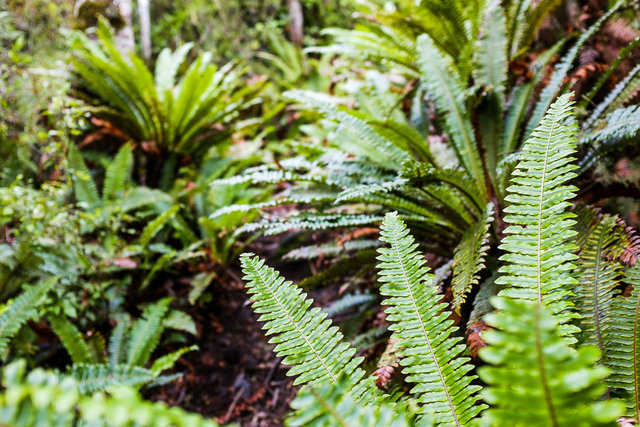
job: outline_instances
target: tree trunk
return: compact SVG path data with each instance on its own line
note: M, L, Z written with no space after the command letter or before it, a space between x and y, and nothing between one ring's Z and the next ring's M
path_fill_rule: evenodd
M290 20L290 26L289 30L290 38L292 42L298 45L302 45L303 37L303 28L304 22L302 4L301 6L300 0L288 0L288 8Z
M151 34L150 11L149 6L150 0L138 0L138 7L140 30L142 55L145 60L149 61L151 57Z
M115 37L116 46L124 55L135 50L135 42L132 21L132 0L115 0L113 4L117 7L124 22L124 26L118 31Z

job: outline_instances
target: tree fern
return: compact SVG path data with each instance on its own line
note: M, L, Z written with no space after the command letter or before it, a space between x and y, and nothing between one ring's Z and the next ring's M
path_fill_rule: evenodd
M349 388L358 399L366 393L369 397L372 390L366 390L371 386L370 381L362 381L365 372L357 366L363 358L354 357L355 350L342 340L342 335L336 326L331 326L331 321L326 318L327 314L317 307L307 310L313 301L307 298L300 288L278 275L276 271L265 265L264 261L252 254L242 254L241 261L244 275L251 298L254 311L260 315L259 321L265 322L263 327L271 337L270 343L276 344L274 351L279 357L284 357L283 363L292 366L287 375L297 375L294 384L309 383L336 383L342 374L348 376Z
M640 264L629 269L627 276L627 282L632 285L633 289L630 296L618 296L614 299L611 310L611 317L612 321L609 330L607 346L607 366L612 370L612 374L607 383L613 390L624 391L628 410L627 415L640 419Z
M536 426L611 425L621 413L622 407L617 401L597 401L605 389L602 381L607 375L607 369L595 364L600 357L598 350L590 345L576 350L567 345L563 328L545 305L535 300L520 300L496 297L492 303L501 311L487 315L485 319L495 330L484 331L483 337L489 345L480 350L480 356L490 365L479 369L480 378L489 384L482 392L483 399L492 406L483 413L483 418L487 425Z
M4 354L9 349L11 340L18 332L23 325L29 320L37 316L37 309L44 296L57 282L57 278L52 278L44 281L26 290L14 299L8 302L7 307L0 316L0 354Z
M484 214L463 236L461 241L454 251L454 258L453 275L451 283L453 294L453 307L459 314L462 304L466 301L466 296L471 290L473 286L478 284L479 275L478 274L485 266L484 262L489 246L489 228L493 220L493 204L488 204Z
M480 398L474 394L481 388L471 383L475 377L467 374L473 367L466 363L468 359L460 356L465 347L450 335L456 331L451 326L447 311L442 311L446 305L437 303L441 299L435 287L430 286L433 276L429 274L421 254L415 250L417 246L405 225L394 212L386 216L381 228L381 240L391 246L379 249L379 279L382 284L380 291L382 295L388 297L384 302L388 320L392 322L393 338L397 340L397 346L402 349L397 353L404 358L399 362L405 367L403 373L407 374L407 381L415 384L411 392L418 395L418 401L423 404L421 413L433 413L436 423L442 425L467 425L484 407L475 403Z
M576 234L572 229L572 214L564 211L570 204L568 200L574 196L575 187L564 184L575 175L571 163L575 147L575 125L572 120L570 95L562 95L551 107L523 148L522 158L513 174L512 185L506 198L512 204L505 209L505 220L510 226L504 231L507 235L500 246L506 253L500 258L508 263L499 270L502 274L496 283L508 286L499 294L519 299L543 302L557 318L566 336L573 334L577 329L568 323L575 317L569 297L576 282L569 272L575 268L573 251L574 246L567 241Z

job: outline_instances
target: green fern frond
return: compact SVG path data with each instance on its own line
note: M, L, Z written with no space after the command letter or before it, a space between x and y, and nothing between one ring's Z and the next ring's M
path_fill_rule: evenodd
M579 51L586 41L592 37L597 32L604 22L622 6L628 0L620 0L601 17L584 33L579 38L570 50L564 56L561 61L555 68L552 76L547 86L542 90L539 101L535 105L533 112L527 124L525 134L528 138L532 133L534 128L537 127L543 116L554 100L560 91L565 79L573 65L573 63L578 55Z
M112 332L110 336L108 345L109 367L113 370L118 365L126 362L126 358L128 346L128 337L127 333L130 326L130 320L128 316L122 316L118 321L117 325Z
M391 245L379 249L378 266L381 295L388 297L383 302L386 307L387 319L393 323L390 329L394 331L392 338L397 340L403 373L407 374L407 381L415 384L411 392L418 395L418 401L422 404L421 413L432 413L438 425L465 425L470 423L485 406L476 403L480 398L475 394L481 387L471 384L475 376L468 374L472 367L468 362L468 358L460 357L464 347L457 338L451 336L456 330L444 309L446 304L438 302L441 298L435 286L430 286L433 277L424 263L424 258L416 249L417 245L405 225L394 212L386 215L381 227L381 240Z
M124 194L126 183L130 178L133 167L133 152L130 144L125 144L120 149L112 162L110 162L106 170L103 192L103 200L114 200L119 196Z
M91 350L89 348L82 335L75 325L68 320L66 316L62 315L50 315L48 319L54 332L58 336L68 353L71 359L74 364L87 363L95 362L92 356Z
M602 102L599 103L587 120L585 120L583 127L586 128L592 127L601 117L618 109L621 107L632 98L640 86L640 63L632 69L623 80L618 83L605 98Z
M559 7L562 2L561 0L542 0L535 3L529 2L530 5L525 14L524 21L520 24L524 27L520 32L520 36L517 45L520 48L526 48L530 46L540 26L553 10ZM519 49L516 49L517 54Z
M634 287L629 297L619 295L614 299L611 309L611 322L606 350L607 354L607 365L613 373L608 380L609 387L614 390L622 390L626 393L624 397L628 408L627 414L640 420L640 264L628 269L626 281Z
M156 376L160 375L164 371L173 368L177 360L183 355L188 352L195 351L200 348L196 345L191 345L193 346L184 347L156 359L152 365L151 370Z
M478 284L479 277L479 273L485 266L484 262L489 246L489 230L490 226L493 221L494 208L492 203L489 203L482 217L464 234L460 243L454 250L454 259L453 274L451 282L453 294L452 308L459 313L462 305L466 301L466 296L471 290L473 286Z
M484 331L483 337L489 345L479 350L479 355L490 365L479 368L479 376L489 385L482 391L482 398L491 405L482 415L487 425L533 426L579 426L611 425L622 412L622 405L616 401L597 401L605 390L603 382L608 373L606 368L595 364L601 356L595 347L586 346L576 350L568 346L562 326L544 304L535 301L496 297L491 301L499 311L485 316L485 320L496 330Z
M640 35L623 47L605 72L601 74L597 81L584 96L578 107L580 109L586 109L588 105L592 102L599 90L608 82L610 78L640 44ZM637 77L640 70L640 66L636 66L629 73L622 82L619 82L616 86L602 102L596 106L592 114L583 124L583 128L589 127L604 111L617 97L617 95L611 95L617 91L620 95L622 91L627 92L625 89L629 87L634 87L637 89L640 84L640 78ZM626 95L620 98L623 102L617 106L620 106L629 100ZM615 109L618 107L613 107L610 109ZM599 110L597 114L595 110Z
M591 166L598 158L609 152L620 149L630 144L636 143L640 137L640 106L636 105L616 110L611 113L606 119L606 125L605 127L590 134L580 140L580 144L586 144L590 147L579 163L582 171Z
M11 340L18 332L23 325L29 320L37 316L37 308L41 302L44 296L57 282L57 278L51 278L40 283L26 290L14 299L7 303L8 308L1 313L0 318L0 354L4 354L8 350Z
M75 192L76 199L79 203L83 204L85 209L89 210L93 210L98 207L101 203L97 187L85 163L79 150L74 145L70 144L68 150L68 163L71 170L71 174Z
M438 111L442 115L453 146L460 161L466 170L474 179L481 196L486 196L484 173L470 119L465 104L465 85L457 79L457 74L452 69L451 59L443 55L434 45L432 40L426 34L418 37L418 61L420 66L422 83L434 98Z
M304 246L294 249L282 256L283 259L288 260L309 260L324 256L332 257L333 256L339 255L345 252L358 251L379 247L380 243L378 240L368 239L364 239L362 240L349 240L340 245L335 242L319 245Z
M307 298L300 288L287 281L255 255L246 253L241 256L241 262L248 292L251 296L253 310L260 315L259 321L265 322L263 327L271 337L270 343L276 344L274 351L279 357L284 357L283 363L293 367L286 374L297 376L293 384L312 383L317 384L325 382L336 383L342 374L348 376L349 388L358 400L365 394L371 397L370 381L362 381L365 372L358 367L363 358L354 357L356 350L347 343L342 341L342 335L336 326L332 326L325 313L318 307L308 310L313 301Z
M569 297L577 281L569 274L575 267L574 247L568 240L577 233L572 230L574 214L565 212L577 189L565 183L573 177L575 166L571 164L575 147L576 126L572 118L571 94L561 96L551 107L524 146L521 160L513 173L512 186L508 188L509 194L505 199L512 204L505 209L505 221L509 224L500 248L507 252L500 258L508 264L500 268L501 276L495 283L508 286L500 294L518 299L543 302L557 318L566 336L573 334L577 329L568 323L575 317Z
M147 224L142 231L139 240L139 244L142 246L147 246L151 241L156 234L161 231L164 226L173 219L180 209L180 205L173 205L167 210Z
M138 388L154 380L156 376L152 371L138 366L116 365L112 370L107 364L90 364L81 363L71 365L65 374L75 379L77 384L78 390L83 394L90 394L99 391L105 391L114 386L125 385Z
M262 230L267 235L273 235L292 230L314 230L351 227L356 226L372 225L381 221L382 217L377 215L357 214L300 214L300 215L284 218L267 219L254 223L246 224L235 231L234 235Z
M344 295L330 305L322 310L331 317L350 310L354 308L363 309L369 306L378 300L377 296L366 291L364 292L359 292L349 293Z
M156 63L154 76L155 78L155 83L159 94L161 95L166 91L173 89L175 84L175 80L178 70L185 60L189 52L193 46L193 43L185 43L173 52L167 48L163 49L158 56Z
M183 311L172 309L169 313L165 315L162 321L162 324L164 328L176 330L186 332L192 335L197 335L197 328L195 322L191 316Z
M357 141L365 142L369 145L366 151L373 160L392 169L397 168L405 161L411 158L405 146L399 146L394 144L395 140L390 141L380 135L364 120L354 111L349 111L338 108L327 95L308 91L295 90L285 92L283 96L309 106L324 114L328 118L338 121L343 127L345 131L353 133ZM374 154L373 150L379 152Z
M611 314L611 305L621 278L621 264L615 261L608 261L607 258L618 258L616 252L621 252L626 238L624 231L616 222L616 217L608 215L596 215L587 208L583 208L578 214L580 219L579 223L583 223L582 217L586 216L585 220L591 219L590 223L581 227L578 241L580 248L578 267L576 274L579 280L576 294L577 300L576 305L581 316L580 323L582 342L594 345L598 347L603 358L604 364L608 366L607 361L608 357L606 346L611 325L619 320Z
M145 307L142 317L133 324L129 341L126 365L130 367L139 366L144 366L150 358L151 354L157 345L164 330L163 321L164 317L168 310L171 298L164 298L155 303Z
M487 6L479 37L475 44L475 54L474 61L475 65L473 73L475 84L485 88L485 90L494 92L503 98L507 76L507 57L506 22L503 10L498 4L494 3Z
M286 421L285 425L301 427L305 426L322 427L332 427L336 426L347 427L357 426L380 427L392 426L397 427L421 426L426 427L432 425L427 421L416 424L413 413L406 405L370 404L363 403L354 397L349 391L350 383L348 378L340 378L336 384L328 384L316 386L305 386L291 403L291 407L295 411Z

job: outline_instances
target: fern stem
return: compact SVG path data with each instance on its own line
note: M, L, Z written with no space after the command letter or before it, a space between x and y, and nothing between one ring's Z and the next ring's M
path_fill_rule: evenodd
M639 395L640 391L638 381L638 354L637 356L638 348L637 336L638 332L638 325L640 310L640 294L639 292L638 297L636 304L633 334L633 345L632 349L633 363L634 393L635 405L635 414L636 420L640 418L640 399Z

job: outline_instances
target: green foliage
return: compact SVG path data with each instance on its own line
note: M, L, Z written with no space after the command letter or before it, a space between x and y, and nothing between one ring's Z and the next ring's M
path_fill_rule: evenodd
M11 340L25 323L33 318L37 317L37 309L46 293L58 282L55 278L51 278L40 283L26 290L4 306L0 318L0 353L5 354L10 347Z
M278 275L276 271L265 265L263 260L252 254L243 254L241 259L248 290L252 297L254 311L260 314L259 320L266 322L264 328L272 337L269 342L277 345L274 350L279 357L284 357L283 363L292 366L287 375L298 375L293 384L312 382L317 383L336 383L341 375L347 375L349 379L349 388L357 399L363 394L372 392L360 385L365 372L357 367L363 358L353 357L356 350L347 343L341 341L342 335L335 326L331 326L331 321L325 318L328 316L317 307L307 310L312 303L300 289Z
M372 427L377 426L407 427L412 426L428 426L432 424L426 418L417 424L410 410L403 406L384 404L364 404L353 397L349 392L350 383L345 378L341 378L338 383L304 387L290 405L295 412L286 421L287 426L341 426L346 427L355 425Z
M387 298L383 303L386 307L387 319L392 323L393 339L397 340L398 355L402 357L401 363L407 381L416 385L410 391L418 396L422 413L432 414L437 425L468 425L485 406L475 403L480 399L476 394L480 387L471 383L476 376L466 374L472 369L467 358L460 357L464 347L452 334L456 331L444 308L446 304L438 303L441 298L437 292L437 288L431 284L433 277L425 266L422 254L416 250L417 245L406 227L394 212L386 216L382 224L380 239L391 246L379 248L380 293Z
M484 337L489 345L480 351L481 357L490 365L479 369L480 376L488 385L481 394L490 407L482 414L488 425L514 425L518 426L543 425L551 426L572 425L608 425L614 422L622 411L620 403L615 401L596 401L605 390L602 380L609 374L606 368L594 365L601 356L596 348L588 346L575 350L566 344L565 332L549 309L541 302L525 299L495 298L492 304L501 311L484 317L495 330L485 332Z
M483 217L471 228L464 234L460 243L454 251L454 258L453 273L451 284L453 295L453 307L459 314L462 304L466 301L466 296L471 290L473 286L478 284L478 273L485 268L485 260L487 252L489 248L489 230L490 226L493 221L493 204L488 204Z
M231 64L219 69L211 63L211 55L201 55L189 66L180 80L176 82L175 77L192 45L186 45L172 53L168 50L162 51L157 61L155 77L146 67L142 59L132 53L127 59L116 49L106 24L102 21L97 31L98 42L80 36L73 44L74 52L73 66L83 84L95 94L107 106L93 110L93 114L109 121L137 143L151 142L163 153L176 153L202 156L210 148L229 137L229 128L241 109L245 108L259 89L259 85L243 85L241 81L242 69ZM216 124L224 130L216 131L212 124Z
M501 275L495 283L508 286L499 294L523 300L540 302L547 306L558 320L565 335L570 336L577 331L570 323L575 316L570 298L576 281L569 273L575 268L573 246L568 240L577 233L571 229L574 223L573 214L565 212L576 189L565 183L575 175L572 155L575 149L575 126L572 120L570 95L563 95L553 104L523 148L522 158L513 174L512 185L506 198L512 204L505 209L505 221L510 224L500 247L506 252L500 259L508 263L500 269Z
M111 389L108 395L97 393L90 396L81 396L78 383L69 377L63 377L56 373L38 368L26 374L26 365L24 361L17 361L5 367L3 371L3 385L6 389L0 396L0 422L17 426L67 426L86 425L112 427L157 425L176 426L217 426L214 421L207 420L196 414L190 414L178 408L169 408L164 404L145 401L134 389L122 386Z
M627 404L627 415L637 418L640 414L640 374L639 370L640 360L640 266L636 266L628 270L626 281L634 287L630 296L619 295L614 298L610 308L610 323L607 332L606 353L605 365L611 369L612 373L608 380L608 385L612 391L623 391L623 396Z

